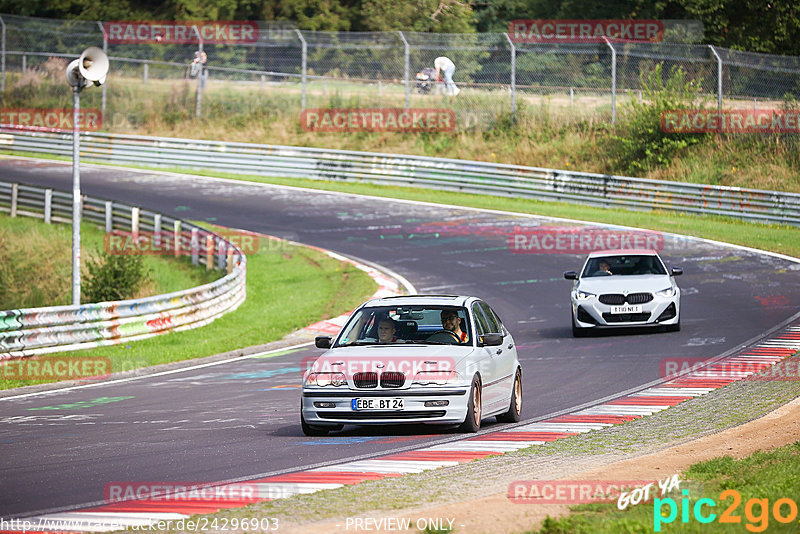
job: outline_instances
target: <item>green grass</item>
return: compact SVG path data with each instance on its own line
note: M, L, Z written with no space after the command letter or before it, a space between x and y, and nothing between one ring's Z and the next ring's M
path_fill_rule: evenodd
M687 522L682 522L683 494L677 490L663 497L675 500L676 517L672 522L659 524L661 532L703 533L712 532L797 532L798 517L786 525L778 522L773 514L774 502L787 497L796 505L798 501L797 489L800 485L800 441L772 451L760 451L738 461L730 457L720 457L692 465L680 478L689 480L688 499L689 514ZM654 532L656 514L661 513L664 521L669 518L670 504L651 502L628 507L625 511L618 511L615 503L586 504L573 507L570 515L557 519L547 518L537 534L645 533ZM701 510L705 516L715 512L716 519L710 524L699 523L693 514L695 503L702 498L712 499L717 505L712 509L706 503ZM730 517L739 517L740 523L720 523L720 517L726 509L730 511ZM738 506L733 495L722 495L725 490L733 490L741 496ZM780 512L784 517L790 515L790 506L784 503ZM766 500L769 508L765 509L750 499ZM686 482L681 482L682 492L687 486Z
M34 218L20 216L15 218L0 214L0 310L71 304L72 248L72 227L66 224L46 224ZM148 279L136 294L137 298L181 290L211 282L220 276L219 272L194 268L187 259L178 260L156 256L143 256L144 269L149 273ZM92 224L84 223L81 228L82 282L87 277L85 260L96 256L103 250L104 230Z
M175 332L140 341L107 347L68 352L69 357L110 357L112 372L129 370L212 355L280 339L288 333L320 320L336 316L357 306L377 290L377 285L367 274L348 263L341 262L315 250L282 243L276 247L274 240L260 239L258 251L247 258L247 299L238 309L201 328L180 332ZM0 378L0 390L44 382Z

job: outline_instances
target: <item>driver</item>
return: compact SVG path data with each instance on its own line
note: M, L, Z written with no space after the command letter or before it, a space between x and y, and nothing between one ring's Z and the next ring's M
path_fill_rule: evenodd
M452 310L443 310L441 313L441 320L443 328L455 334L461 343L465 342L467 338L467 333L462 331L460 327L460 320L456 311Z
M380 319L377 330L379 343L393 343L399 341L395 335L396 333L396 324L394 320L388 317Z

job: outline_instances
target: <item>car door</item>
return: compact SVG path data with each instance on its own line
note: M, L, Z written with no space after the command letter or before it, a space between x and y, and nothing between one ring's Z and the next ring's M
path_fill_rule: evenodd
M495 354L497 350L502 348L497 346L486 346L480 347L480 335L492 333L492 326L483 310L481 301L476 301L472 306L472 312L474 317L477 332L480 357L480 369L482 378L484 411L489 412L493 410L502 399L500 395L501 391L497 383L498 378Z
M491 348L495 372L495 382L493 386L497 392L492 395L497 398L497 402L506 407L510 401L514 377L516 361L516 349L513 339L494 310L486 303L482 301L478 303L486 318L489 327L492 333L500 333L503 337L503 344Z

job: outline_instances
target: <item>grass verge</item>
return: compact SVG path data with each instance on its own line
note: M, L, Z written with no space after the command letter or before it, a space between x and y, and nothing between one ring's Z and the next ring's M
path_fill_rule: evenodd
M0 310L63 305L71 305L72 239L71 225L59 224L45 224L41 221L30 217L12 217L0 214ZM138 298L181 290L211 282L220 276L218 271L210 272L192 267L189 261L155 256L143 256L144 269L149 273L146 281L134 296ZM84 223L81 227L81 257L85 260L98 255L103 249L104 231L95 225ZM86 260L82 264L82 280L86 280Z
M283 243L276 247L275 241L261 238L256 252L248 256L247 299L238 309L199 329L171 333L131 343L93 349L69 352L70 357L106 357L110 359L112 372L125 371L166 363L202 357L277 340L290 332L322 319L332 317L352 309L363 301L377 289L377 285L367 274L348 263L341 262L315 250ZM0 390L52 381L7 379L3 377L0 381Z

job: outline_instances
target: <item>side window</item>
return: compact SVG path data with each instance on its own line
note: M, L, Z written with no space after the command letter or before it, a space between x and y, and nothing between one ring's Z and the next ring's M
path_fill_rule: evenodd
M478 304L483 312L483 314L486 318L486 325L489 329L489 333L496 334L500 332L500 325L492 312L492 310L489 305L484 302L479 302Z
M472 306L472 312L475 318L476 324L477 335L479 336L491 332L489 325L485 316L480 308L479 303L475 302Z
M502 323L499 318L496 314L487 303L481 302L480 304L488 321L492 333L503 333L503 328Z

